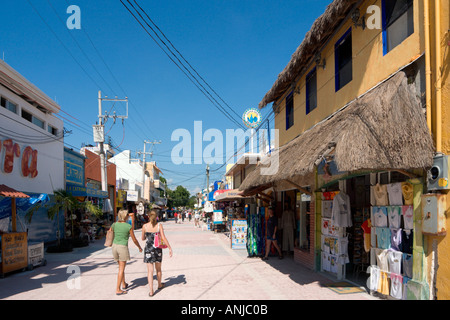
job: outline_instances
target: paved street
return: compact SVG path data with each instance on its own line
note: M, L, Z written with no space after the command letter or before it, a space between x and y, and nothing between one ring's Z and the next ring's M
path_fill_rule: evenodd
M66 299L87 300L214 300L290 300L317 299L336 300L370 300L375 298L365 293L339 294L323 286L334 281L321 274L309 271L289 258L281 260L274 258L264 261L258 258L248 258L245 250L231 250L229 240L225 235L194 228L193 222L186 222L176 225L172 220L164 223L166 234L173 248L173 257L169 258L168 251L164 250L163 267L163 281L167 286L160 291L156 291L152 298L148 298L148 291L146 266L142 261L142 256L130 239L130 251L132 258L126 268L126 281L129 285L128 295L115 296L115 289L118 266L112 259L111 249L103 247L103 240L98 240L87 247L74 249L72 253L54 254L46 254L47 265L28 271L11 274L0 280L0 299L27 300L49 299L54 300ZM81 277L72 281L67 281L71 274L70 267L81 270ZM141 232L137 230L136 235L140 242ZM155 277L154 286L157 286Z

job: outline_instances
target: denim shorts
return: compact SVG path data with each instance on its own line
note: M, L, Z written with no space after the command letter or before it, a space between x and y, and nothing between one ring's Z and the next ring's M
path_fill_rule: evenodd
M275 238L271 237L273 236L267 235L267 240L277 241L275 240L277 240L275 236Z

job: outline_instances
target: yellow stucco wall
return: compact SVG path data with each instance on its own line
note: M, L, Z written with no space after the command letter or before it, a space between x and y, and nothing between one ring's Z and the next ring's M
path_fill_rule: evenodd
M440 19L441 17L441 51L443 67L442 68L442 152L450 156L450 85L449 81L450 71L450 36L449 32L450 28L450 4L448 0L440 0L441 6ZM436 295L438 300L450 300L450 207L450 192L447 195L447 218L446 222L447 232L447 236L438 236L434 237L428 236L425 237L427 245L427 256L428 278L430 281L432 260L433 241L437 242L437 247L438 269L436 275ZM434 25L434 0L430 2L432 7L431 18L431 33L434 34L435 30ZM434 63L434 48L432 48L432 71L435 70ZM435 90L434 84L436 79L433 72L432 83L432 89ZM433 96L433 106L435 102L435 98ZM431 40L434 42L434 35ZM434 116L433 118L433 127L434 125Z
M343 26L332 38L320 55L326 59L326 68L317 67L317 93L318 107L306 116L306 92L305 81L306 75L315 67L314 63L301 78L296 88L300 88L300 94L294 94L294 125L286 131L285 96L291 92L288 92L275 103L279 106L275 119L275 128L280 130L280 146L286 143L356 98L361 95L416 58L424 52L423 35L423 5L422 0L414 0L414 33L403 42L383 57L382 30L355 28L350 19ZM335 44L345 33L350 27L352 29L353 71L352 81L335 93L335 61L334 48ZM367 6L375 4L381 8L381 1L366 1L360 7L361 15L367 11Z

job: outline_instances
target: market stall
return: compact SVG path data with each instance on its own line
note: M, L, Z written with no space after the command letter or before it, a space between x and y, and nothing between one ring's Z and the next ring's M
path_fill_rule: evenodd
M28 255L27 232L17 232L17 225L16 198L29 198L29 196L4 185L0 185L0 196L12 199L11 200L11 222L12 228L11 232L0 231L0 251L0 277L3 277L7 273L27 268L28 266Z

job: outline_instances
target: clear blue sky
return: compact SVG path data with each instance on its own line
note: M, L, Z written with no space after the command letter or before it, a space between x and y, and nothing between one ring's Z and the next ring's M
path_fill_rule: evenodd
M178 143L171 141L172 132L179 127L193 132L194 121L203 121L203 131L215 127L225 133L225 129L237 129L236 125L225 117L176 66L141 27L119 0L4 0L2 4L2 23L0 42L0 58L4 56L6 62L38 87L62 107L61 117L65 117L64 126L73 132L64 139L67 146L79 149L82 143L93 143L92 126L98 119L98 90L110 97L124 98L126 93L130 100L129 119L125 120L124 131L120 122L111 127L109 134L121 150L142 151L144 140L161 140L161 144L154 147L154 159L173 189L180 183L192 192L205 187L206 180L205 169L207 164L175 165L170 159L171 150ZM170 0L148 1L137 1L184 57L220 96L237 114L242 115L247 108L256 107L288 62L316 18L322 14L331 0L270 0ZM70 4L81 8L81 30L67 30L66 22L70 15L65 12ZM210 182L220 178L225 172L225 167L215 171L220 165L212 164ZM270 104L262 112L263 118L272 111ZM123 104L114 106L118 114L124 112ZM113 106L105 103L105 109ZM105 127L110 130L110 121Z

